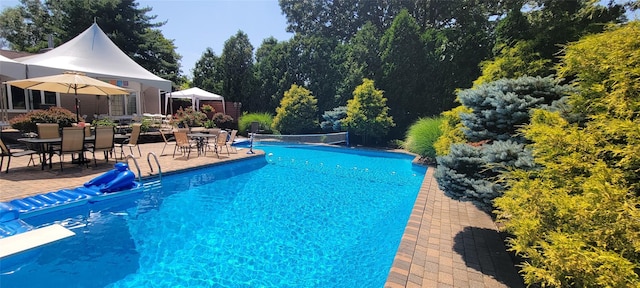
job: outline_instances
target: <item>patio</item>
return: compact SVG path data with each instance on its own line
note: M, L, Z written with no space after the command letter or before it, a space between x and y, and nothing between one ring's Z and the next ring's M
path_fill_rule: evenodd
M505 249L504 244L491 217L468 202L461 202L447 197L438 187L433 174L435 168L431 167L427 172L403 236L385 287L524 287L511 258ZM114 161L105 162L99 155L98 166L65 166L64 172L54 168L42 171L38 165L26 167L29 157L13 158L9 174L0 173L0 202L63 189L77 187L100 174L113 168ZM238 153L222 154L220 159L213 153L209 153L205 156L193 157L187 160L186 156L172 158L173 151L165 151L165 156L159 156L165 142L141 144L142 157L137 157L143 176L150 173L146 158L147 153L152 152L156 153L164 174L172 172L251 157L263 157L264 153L255 149L256 154L247 154L247 148L239 149Z

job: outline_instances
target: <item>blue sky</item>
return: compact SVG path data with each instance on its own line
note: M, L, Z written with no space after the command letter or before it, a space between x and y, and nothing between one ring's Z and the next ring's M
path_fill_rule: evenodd
M137 0L141 7L149 6L154 9L147 15L157 15L156 21L168 21L161 29L165 38L173 40L178 52L182 57L181 61L183 74L192 77L191 71L207 47L211 47L218 57L222 52L224 42L241 30L247 34L255 50L260 46L263 40L271 36L281 41L289 39L294 35L286 32L286 18L282 14L277 0ZM16 0L0 0L0 9L17 6L21 3Z
M138 0L141 7L148 6L154 8L148 15L157 15L156 21L168 21L161 29L165 38L173 40L179 54L183 57L181 61L183 74L191 76L191 71L195 64L207 47L211 47L217 56L221 55L224 42L241 30L248 35L249 39L254 47L254 52L261 44L263 40L271 36L281 41L289 39L294 35L286 32L286 18L282 14L277 0L188 0L184 1L176 0Z

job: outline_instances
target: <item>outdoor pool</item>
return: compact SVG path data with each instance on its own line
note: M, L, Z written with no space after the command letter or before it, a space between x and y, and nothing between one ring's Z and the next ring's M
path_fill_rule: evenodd
M347 148L262 146L266 156L164 176L161 188L99 204L88 209L75 208L25 219L30 225L41 226L59 223L75 232L74 236L10 259L1 267L0 287L323 287L383 287L427 168L411 164L413 157L405 154L364 151ZM25 263L20 267L7 270L9 261Z

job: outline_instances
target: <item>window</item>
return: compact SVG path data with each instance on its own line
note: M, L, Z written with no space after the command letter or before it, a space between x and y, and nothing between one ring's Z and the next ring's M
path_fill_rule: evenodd
M13 86L11 86L11 96L10 98L11 102L9 107L10 109L19 110L26 110L27 108L26 94L26 90Z
M57 96L55 92L43 91L39 91L35 90L37 91L32 91L33 107L33 109L46 109L53 106L56 106L57 102Z
M110 105L111 111L111 115L114 116L121 116L125 114L124 111L124 96L120 95L116 95L118 96L109 96Z
M58 106L58 97L57 93L53 92L46 91L42 91L34 90L36 91L22 89L17 87L8 85L11 88L7 91L10 93L9 98L9 110L14 110L46 109L52 106ZM29 98L29 93L32 95Z
M137 113L137 96L135 92L133 92L128 96L127 97L127 115L132 115Z

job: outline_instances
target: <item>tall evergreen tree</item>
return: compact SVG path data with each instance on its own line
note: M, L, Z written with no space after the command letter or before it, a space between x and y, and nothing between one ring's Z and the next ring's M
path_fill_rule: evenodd
M257 106L260 104L252 100L254 89L253 85L255 85L253 78L253 47L250 42L247 34L242 31L238 31L235 35L231 37L225 42L222 54L220 58L221 70L223 77L223 96L230 101L243 103L243 107L250 111L258 111Z
M385 33L381 40L381 59L384 78L380 86L386 93L389 103L390 112L398 126L398 131L392 134L392 137L403 137L404 129L421 116L426 104L423 100L425 88L423 79L430 76L423 73L427 67L426 53L421 37L420 29L414 19L407 11L402 11L395 19L392 25Z
M273 112L279 104L282 96L285 91L289 89L292 83L295 83L290 65L291 61L290 45L288 41L278 42L275 38L271 37L264 40L256 52L256 61L254 69L258 87L256 95L256 102L261 103L256 112Z
M223 94L222 85L222 76L220 59L209 46L203 53L201 57L195 64L193 71L193 78L192 82L194 87L196 87L219 94Z

